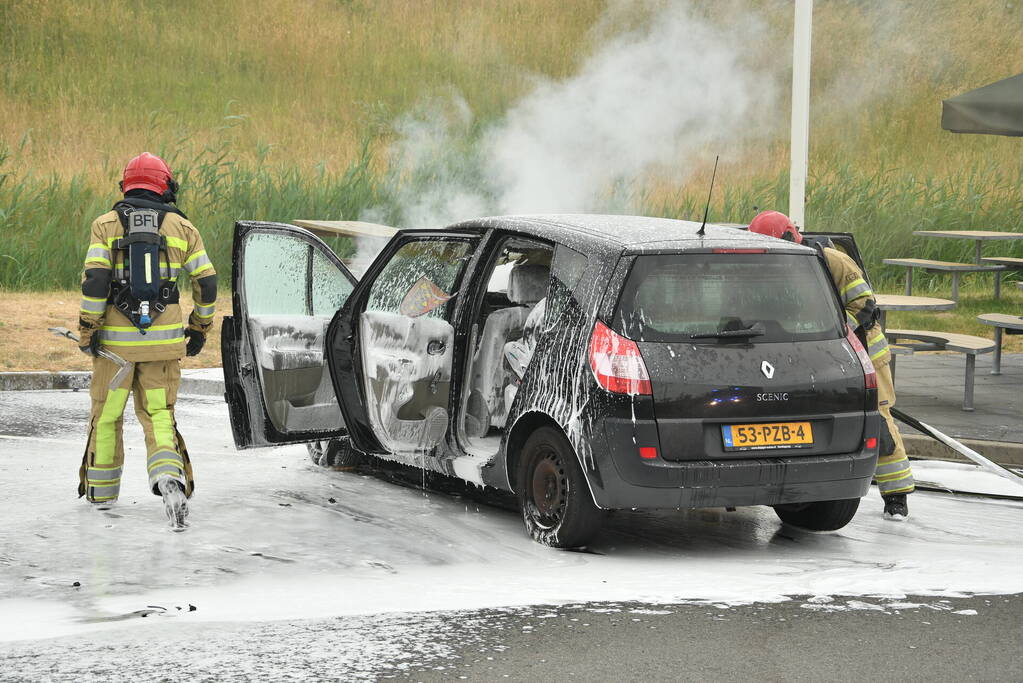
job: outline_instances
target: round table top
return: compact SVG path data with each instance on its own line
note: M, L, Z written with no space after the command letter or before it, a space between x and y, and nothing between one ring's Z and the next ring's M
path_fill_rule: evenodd
M914 235L951 238L979 240L1008 240L1023 239L1023 233L1018 232L1002 231L965 230L959 231L953 230L943 231L919 230L921 231L914 231Z
M884 310L900 310L904 311L921 310L949 310L955 308L956 304L953 300L929 297L887 294L879 294L874 297L878 307Z

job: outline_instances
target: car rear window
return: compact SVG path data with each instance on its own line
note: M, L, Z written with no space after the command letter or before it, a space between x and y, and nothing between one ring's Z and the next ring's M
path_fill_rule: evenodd
M639 341L719 344L721 339L691 337L754 326L762 335L726 339L738 343L805 341L840 337L842 320L832 286L822 266L814 255L772 254L699 253L637 256L622 290L613 325L628 338Z

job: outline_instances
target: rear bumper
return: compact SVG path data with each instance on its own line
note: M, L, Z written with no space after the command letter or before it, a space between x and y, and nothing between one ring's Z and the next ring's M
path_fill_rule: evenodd
M593 444L598 473L590 480L596 503L604 509L641 508L683 508L771 505L857 498L867 494L876 465L878 450L862 448L848 453L736 458L717 460L669 461L661 458L643 459L639 457L631 428L627 433L611 428L602 442ZM878 413L866 414L865 434L876 436L880 425ZM643 440L641 421L634 424L639 441Z

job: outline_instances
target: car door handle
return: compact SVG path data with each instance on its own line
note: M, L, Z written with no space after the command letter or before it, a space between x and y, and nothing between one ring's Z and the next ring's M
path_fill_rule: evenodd
M438 355L444 353L446 346L445 342L440 340L432 340L428 343L427 350L428 355Z

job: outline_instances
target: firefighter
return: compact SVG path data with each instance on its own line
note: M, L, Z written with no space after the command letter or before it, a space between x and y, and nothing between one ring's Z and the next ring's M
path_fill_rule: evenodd
M104 509L118 499L124 456L122 437L123 412L130 392L134 397L135 412L145 432L149 490L162 497L172 527L183 528L194 483L186 446L177 428L173 409L180 380L180 358L200 353L213 320L217 290L216 275L198 230L174 204L178 187L167 164L155 155L144 153L132 159L124 169L120 188L125 196L93 223L84 263L79 326L81 351L94 356L91 389L92 408L87 445L80 471L79 496ZM189 276L194 306L185 326L179 301L178 278L183 272ZM97 354L102 347L131 363L131 370L117 386L110 386L119 366Z
M863 273L851 257L839 250L828 246L820 246L845 309L848 322L852 328L862 330L868 355L875 367L878 387L878 408L886 423L888 434L882 433L882 447L875 474L875 479L884 501L884 518L900 521L908 517L907 494L914 492L915 484L902 439L891 413L896 400L890 366L891 354L883 330L876 323L876 304L873 293ZM803 237L787 215L774 211L764 211L756 216L749 226L749 231L798 243L803 243Z

